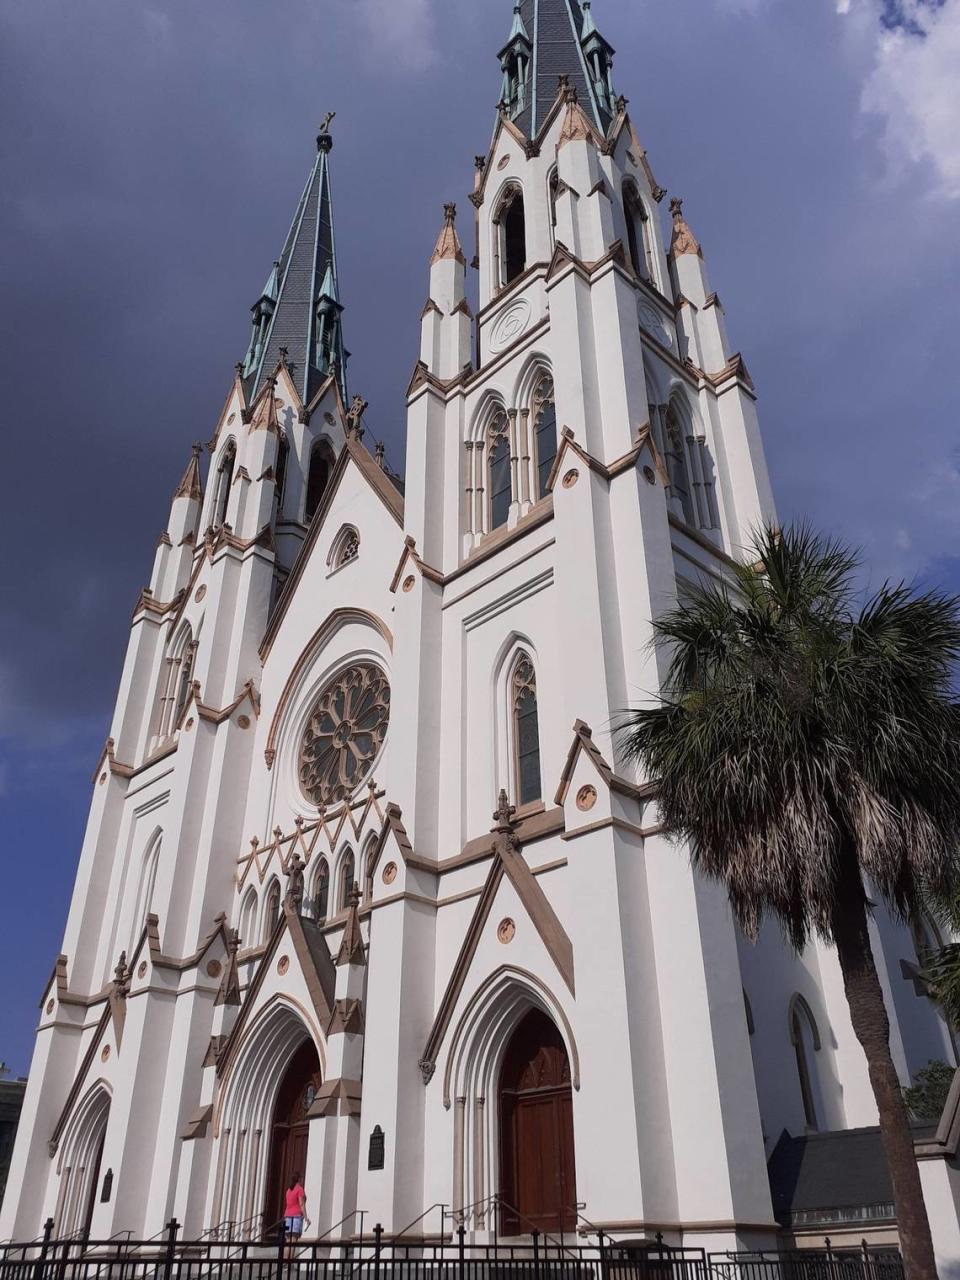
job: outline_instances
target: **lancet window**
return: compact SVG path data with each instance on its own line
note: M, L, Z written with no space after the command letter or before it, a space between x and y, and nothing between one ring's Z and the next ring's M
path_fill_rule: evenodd
M321 923L327 920L329 899L329 867L325 858L321 858L314 880L313 899L313 914L316 921Z
M519 185L511 184L503 195L494 218L498 283L501 288L507 286L526 269L526 236L523 194Z
M216 481L212 524L215 529L219 529L225 523L233 479L236 455L236 445L232 439L227 442L217 468L217 477Z
M528 47L524 45L508 50L502 59L503 81L501 103L509 117L513 119L523 111L527 100L527 84L529 76L530 60Z
M650 406L649 411L657 445L663 457L668 477L668 497L672 511L695 529L710 530L720 526L714 489L712 461L703 436L696 433L674 398L669 405L662 407Z
M278 446L275 473L275 517L279 517L282 509L285 490L289 456L289 444L286 436L281 434Z
M248 890L243 900L240 913L238 929L241 946L249 947L255 944L257 905L257 896L255 888L251 886Z
M623 205L626 224L631 264L636 275L657 286L652 230L646 209L633 182L626 182L623 187Z
M513 721L515 777L515 790L518 804L525 806L542 798L536 676L532 661L527 653L521 652L515 661L510 688Z
M511 455L507 414L501 410L493 417L487 432L487 462L489 506L489 528L493 530L507 523L512 499Z
M533 414L536 458L537 498L543 498L547 492L547 485L557 452L557 421L553 382L549 375L544 375L537 386L533 400Z
M348 849L343 858L340 875L340 882L338 898L338 906L341 911L346 910L349 905L351 892L353 887L355 876L355 859L352 851Z
M304 516L305 523L309 524L312 520L327 488L334 462L332 450L326 441L321 440L315 443L311 452L307 483L307 489Z
M158 743L170 738L178 728L187 705L193 681L197 644L188 625L184 625L165 661L161 682L156 733Z
M341 529L333 543L328 560L328 564L332 570L344 566L357 558L359 554L360 539L357 529L351 525L346 525Z
M794 1051L805 1122L808 1129L817 1129L819 1126L815 1088L815 1074L812 1055L820 1050L821 1044L819 1031L811 1010L803 997L798 994L794 996L791 1002L789 1017L789 1032Z
M551 235L551 244L556 245L557 211L557 204L559 196L559 176L557 168L553 168L550 173L548 181L548 198L550 213Z

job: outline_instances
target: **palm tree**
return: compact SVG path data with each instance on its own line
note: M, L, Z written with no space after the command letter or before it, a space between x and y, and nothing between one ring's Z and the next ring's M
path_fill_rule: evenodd
M749 564L730 569L728 584L699 586L655 624L655 643L666 647L665 686L653 704L629 711L620 727L626 753L659 783L659 808L666 828L689 843L695 867L726 885L736 919L754 939L765 916L776 917L794 948L801 949L813 931L836 945L853 1027L865 1053L894 1191L905 1269L909 1280L937 1280L934 1254L903 1094L889 1048L889 1024L868 933L868 893L882 897L900 918L917 908L921 882L947 892L960 842L960 706L950 685L960 646L960 600L887 584L858 607L855 595L856 554L802 527L757 534Z

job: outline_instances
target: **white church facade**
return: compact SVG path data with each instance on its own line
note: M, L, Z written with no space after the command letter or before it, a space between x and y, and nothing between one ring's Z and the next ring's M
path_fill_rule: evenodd
M51 1216L57 1235L152 1237L174 1216L188 1239L219 1228L255 1238L282 1216L282 1187L302 1171L312 1234L350 1237L362 1220L396 1233L442 1204L469 1237L608 1234L720 1249L767 1245L822 1222L801 1207L787 1224L771 1189L771 1163L782 1140L838 1141L877 1125L865 1060L851 1029L835 952L816 940L798 957L769 929L755 946L738 933L722 889L694 875L686 852L659 829L654 789L621 762L617 718L662 679L649 621L699 579L722 580L759 523L775 518L752 384L679 199L667 203L612 75L613 48L596 29L588 0L519 0L501 57L502 97L491 146L474 171L477 307L467 301L468 264L451 204L432 254L418 361L408 390L405 479L364 442L363 400L348 395L330 182L332 139L327 122L285 245L254 308L252 337L213 432L205 483L197 447L177 488L133 622L111 732L98 767L64 942L47 987L0 1227L0 1238L34 1239ZM923 939L876 909L871 926L903 1084L931 1059L958 1064L955 1036L916 978ZM941 1257L959 1256L957 1125L927 1140L921 1170ZM896 1238L888 1205L824 1205L834 1238Z

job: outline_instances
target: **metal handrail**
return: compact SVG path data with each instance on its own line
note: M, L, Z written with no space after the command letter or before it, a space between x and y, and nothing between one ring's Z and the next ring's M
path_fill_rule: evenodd
M441 1208L441 1223L446 1216L446 1212L447 1206L445 1202L435 1202L408 1224L399 1232L394 1234L386 1241L381 1240L381 1245L384 1243L393 1244L409 1231L414 1226L420 1222L430 1213L437 1208ZM444 1232L441 1226L441 1237Z

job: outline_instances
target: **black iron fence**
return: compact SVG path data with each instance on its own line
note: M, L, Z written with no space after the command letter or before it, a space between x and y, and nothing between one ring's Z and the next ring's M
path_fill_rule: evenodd
M534 1231L522 1242L501 1239L485 1244L471 1243L462 1227L450 1236L418 1239L387 1237L378 1225L367 1235L304 1241L286 1238L281 1226L271 1240L218 1240L214 1231L194 1241L182 1239L177 1221L172 1219L161 1237L143 1242L119 1236L103 1242L80 1237L55 1239L51 1220L41 1239L29 1243L0 1243L0 1280L903 1280L903 1266L898 1250L862 1244L855 1248L833 1248L827 1240L824 1248L769 1252L708 1253L696 1248L672 1248L660 1238L650 1242L622 1242L597 1232L597 1242L572 1244Z

